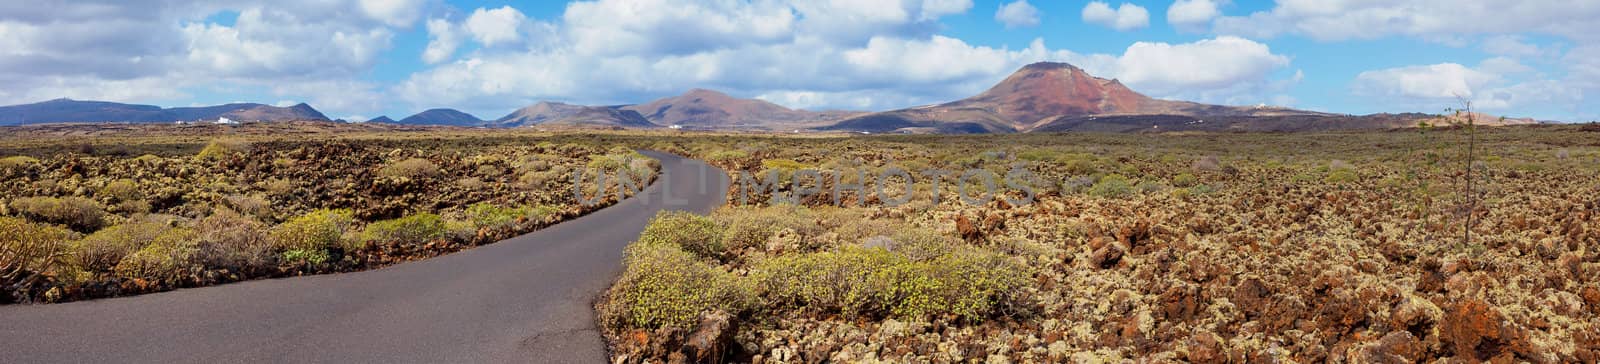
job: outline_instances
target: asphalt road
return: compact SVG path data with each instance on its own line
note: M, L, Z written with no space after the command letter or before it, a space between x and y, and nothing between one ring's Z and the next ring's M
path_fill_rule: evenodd
M645 152L662 161L662 175L644 193L588 215L512 239L440 257L362 272L255 281L122 298L49 305L0 306L0 363L232 363L236 362L441 363L605 363L604 345L593 319L592 302L620 271L623 248L641 232L648 219L663 209L708 212L723 201L728 182L722 171L703 163L666 154Z

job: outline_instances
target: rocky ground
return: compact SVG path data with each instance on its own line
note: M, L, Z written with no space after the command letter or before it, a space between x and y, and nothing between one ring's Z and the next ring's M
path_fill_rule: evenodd
M920 185L911 203L890 207L875 195L863 206L829 208L830 198L805 199L806 207L726 207L697 226L689 217L663 217L656 223L693 236L643 236L631 252L628 270L598 306L616 362L1116 362L1132 360L1211 362L1595 362L1600 356L1600 208L1600 142L1579 127L1487 129L1479 138L1468 191L1464 130L1403 131L1335 134L1132 136L1091 135L824 139L757 138L679 143L681 150L734 171L777 170L788 179L799 169L883 171L886 167L1008 170L1017 166L1036 174L1037 202L1017 205L999 199L979 205L961 203L947 180L940 204L930 202L933 188ZM970 267L1001 267L1015 274L990 275L980 268L952 279L933 267L951 262ZM638 297L684 297L667 312ZM662 261L693 269L656 269ZM1026 284L1006 284L1015 275Z
M594 204L580 204L574 194L574 171L627 171L644 180L652 179L658 165L621 142L540 137L494 138L488 135L456 135L454 128L415 134L365 134L357 137L333 132L288 138L267 133L209 138L197 143L177 130L160 135L119 135L113 140L85 138L59 140L54 148L37 140L9 139L3 144L26 154L0 158L0 220L7 234L0 238L0 302L52 302L118 296L260 278L359 270L443 254L503 239L601 208L617 200L614 193L599 197ZM587 197L597 194L591 178L583 187Z

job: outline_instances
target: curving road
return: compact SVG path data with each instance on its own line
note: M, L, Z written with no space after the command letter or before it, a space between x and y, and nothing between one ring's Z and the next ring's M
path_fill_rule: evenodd
M640 195L588 215L512 239L440 257L363 272L255 281L122 298L60 304L0 307L0 363L116 362L121 363L356 362L498 363L503 362L568 363L605 362L605 348L593 319L591 302L620 271L623 248L641 232L648 219L665 209L707 212L723 202L728 182L722 171L703 163L667 154L645 152L662 162L662 175Z

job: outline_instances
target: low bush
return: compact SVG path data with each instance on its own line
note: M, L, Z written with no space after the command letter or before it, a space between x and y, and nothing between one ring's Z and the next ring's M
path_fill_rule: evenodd
M142 248L125 257L113 268L117 275L124 278L136 278L153 280L163 282L178 282L191 272L199 270L194 259L199 251L195 231L184 228L174 228L163 231Z
M341 246L341 238L354 222L351 210L342 209L323 209L314 211L280 224L271 231L270 236L273 246L286 251L293 250L318 251Z
M1330 169L1325 178L1325 182L1335 184L1342 184L1354 182L1359 180L1359 176L1353 169L1343 168Z
M230 195L223 198L227 206L242 214L256 217L270 219L275 215L270 202L261 197L242 195Z
M271 264L273 246L266 233L266 228L261 222L227 209L219 209L217 212L197 222L195 226L198 242L198 262L207 267L247 271L263 268Z
M363 233L363 240L369 242L409 244L421 244L445 237L447 227L444 221L438 214L422 213L389 220L378 221L367 225Z
M725 251L721 238L722 230L717 223L708 217L681 211L663 211L655 216L649 223L641 234L638 243L644 245L670 245L704 258L720 259Z
M47 272L68 254L65 244L76 236L73 232L57 227L30 222L19 218L0 216L0 286L6 286L16 279L22 279L27 272Z
M36 221L63 225L81 232L88 232L96 230L102 226L106 213L100 205L92 200L79 197L25 197L11 201L11 210Z
M1113 174L1103 177L1088 189L1088 194L1099 197L1114 198L1124 197L1133 193L1133 186L1127 178L1116 174Z
M511 227L520 219L527 216L531 213L531 209L524 207L503 207L485 202L470 205L465 211L465 215L477 228L489 228L494 229Z
M440 171L439 167L429 160L420 158L411 158L384 167L378 171L378 175L386 177L401 177L414 179L432 177L438 175Z
M837 251L783 256L763 261L752 273L758 296L767 298L772 307L789 307L868 318L891 317L919 320L939 315L950 315L973 322L982 321L1001 312L1000 308L1013 304L1015 292L1028 283L1030 274L1024 267L1011 261L1002 254L965 247L951 247L946 253L920 260L881 248L847 248Z
M723 247L731 252L749 248L761 249L769 238L783 229L792 229L802 237L810 237L820 234L823 229L812 221L812 217L809 209L793 206L779 206L766 208L744 207L731 207L717 212L712 217L723 230L720 240Z
M1175 176L1171 180L1171 184L1176 187L1184 188L1191 187L1199 183L1198 179L1195 175L1187 173L1182 173Z
M146 216L132 219L124 223L102 229L76 242L73 246L75 260L80 268L93 272L110 272L126 257L143 248L146 244L155 240L173 227L160 219Z
M667 326L688 329L700 313L711 310L720 309L737 314L745 309L753 299L749 288L733 275L714 266L675 246L666 244L645 244L641 242L630 246L624 261L626 268L618 280L607 293L607 298L599 310L603 324L610 329L635 328L653 329Z
M225 158L230 155L244 152L249 150L249 144L238 141L217 140L211 142L196 155L197 159L209 161L218 160Z
M127 179L120 179L107 184L98 191L97 196L101 198L109 198L118 201L128 201L140 199L142 195L139 190L137 185L134 181Z
M40 161L35 158L27 156L9 156L11 157L0 158L0 169L15 168L36 164Z

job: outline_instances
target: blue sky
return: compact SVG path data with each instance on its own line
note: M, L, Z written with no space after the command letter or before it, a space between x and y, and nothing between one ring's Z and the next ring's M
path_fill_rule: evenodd
M1039 61L1066 61L1155 97L1237 105L1270 104L1341 113L1438 112L1466 98L1487 113L1584 122L1600 118L1600 24L1600 1L1524 1L1433 0L1382 2L1171 0L1130 2L934 0L864 1L854 0L609 0L587 1L311 0L153 1L76 1L0 4L0 83L0 104L27 103L62 97L182 106L242 101L283 104L306 101L333 117L356 119L387 115L397 119L434 106L456 108L491 119L542 99L587 104L641 103L701 86L798 108L883 110L952 100L978 93L1024 64Z

